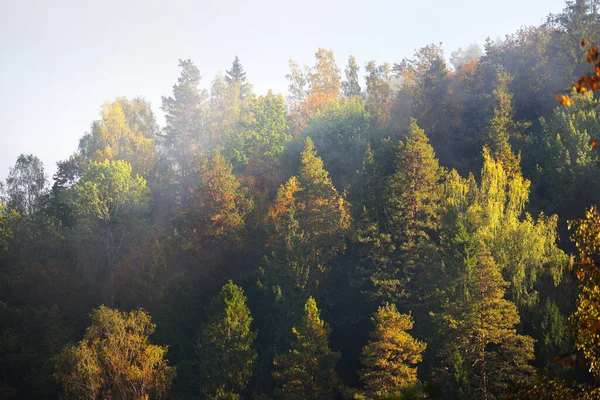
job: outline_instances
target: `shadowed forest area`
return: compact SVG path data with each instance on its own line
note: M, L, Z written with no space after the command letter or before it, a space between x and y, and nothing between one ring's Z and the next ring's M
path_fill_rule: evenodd
M179 60L180 74L160 105L166 123L161 127L144 97L108 100L70 158L57 163L57 173L49 179L39 158L21 154L1 186L0 219L0 398L5 399L487 399L600 399L600 214L594 206L600 204L600 107L598 78L576 81L595 67L600 75L596 43L600 42L599 0L573 0L539 26L526 27L499 40L457 50L447 59L440 44L427 45L405 60L335 60L333 50L317 49L313 65L304 66L289 60L288 93L258 95L237 56L225 74L206 80L193 60Z

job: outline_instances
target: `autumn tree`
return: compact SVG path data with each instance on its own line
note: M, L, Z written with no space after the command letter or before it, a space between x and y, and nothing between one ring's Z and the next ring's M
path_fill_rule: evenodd
M328 343L330 330L328 326L320 317L320 313L314 300L311 296L306 302L304 316L300 325L292 329L295 339L287 353L276 355L274 362L273 377L277 384L276 397L283 399L329 399L334 398L340 383L334 368L340 355L330 349Z
M375 326L370 334L371 340L363 349L361 359L365 367L361 372L361 379L365 385L365 398L387 398L391 396L399 396L401 392L417 382L417 370L416 366L422 359L421 353L425 350L426 344L416 340L406 331L412 329L414 323L411 316L399 313L394 305L388 303L378 309L372 320Z
M576 347L582 351L589 366L590 371L596 379L600 379L600 270L598 266L598 258L600 226L600 215L595 207L591 207L586 213L584 219L569 222L570 228L573 232L572 238L577 248L577 260L578 268L576 274L580 291L577 300L575 312L571 315L571 320L574 324L574 335Z
M197 348L198 360L202 390L209 398L220 399L238 399L252 375L257 355L252 346L256 333L251 330L252 318L246 303L246 298L242 289L230 280L222 289L220 294L211 303L209 311L209 318L200 335Z
M180 223L183 228L186 242L195 249L210 244L224 243L228 241L235 242L239 240L244 229L246 216L253 206L253 201L249 196L246 188L242 187L236 176L232 172L232 166L224 158L218 150L214 150L208 157L202 154L199 159L197 170L197 185L193 188L190 206L184 210L180 219Z
M292 121L291 125L294 132L299 133L304 129L306 123L316 112L329 103L338 101L340 94L341 76L341 72L337 65L332 51L320 47L315 54L316 63L312 68L306 66L302 68L298 64L291 60L289 61L290 71L286 76L289 82L288 92L289 90L288 100L290 108Z
M130 163L134 172L143 176L147 177L154 168L156 162L155 141L157 128L154 116L148 103L140 97L132 100L121 97L112 102L106 102L103 106L101 112L101 119L92 123L91 132L86 134L80 139L79 150L84 159L97 161L112 160L124 160Z
M130 399L166 398L175 376L175 368L168 365L166 358L167 347L150 344L149 337L156 328L148 314L141 310L122 312L102 306L91 312L92 323L87 329L83 339L78 344L65 347L57 358L55 374L56 379L62 384L65 397L75 399L95 399L99 398Z

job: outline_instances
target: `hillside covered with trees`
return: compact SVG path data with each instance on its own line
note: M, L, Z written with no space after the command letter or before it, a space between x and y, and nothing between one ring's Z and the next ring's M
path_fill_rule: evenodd
M573 0L541 25L523 28L501 40L459 50L446 57L440 44L430 44L404 60L336 60L332 50L318 48L311 66L289 61L288 93L256 94L238 56L226 72L207 81L193 60L179 60L180 74L160 105L166 121L161 127L144 97L107 100L70 158L59 162L51 180L36 155L20 155L0 190L0 398L5 399L453 399L600 399L600 211L600 156L595 142L600 140L600 82L589 77L589 91L567 89L591 68L590 43L600 43L599 1Z

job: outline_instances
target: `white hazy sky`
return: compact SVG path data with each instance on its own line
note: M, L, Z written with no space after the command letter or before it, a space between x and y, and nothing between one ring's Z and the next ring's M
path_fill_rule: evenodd
M287 0L234 0L230 1L180 0L163 1L147 0L0 0L0 179L4 179L20 153L34 154L42 159L50 176L54 173L56 161L65 159L77 149L78 139L98 117L101 104L118 96L145 96L162 124L161 95L168 95L179 74L178 58L191 58L201 70L204 86L208 86L217 72L228 70L235 55L239 56L257 93L264 93L271 88L279 93L286 90L287 61L291 58L303 64L312 64L314 52L320 47L332 49L342 69L350 53L356 56L361 66L369 60L396 62L413 54L414 50L432 42L442 42L447 55L458 48L473 43L483 44L486 37L497 38L514 32L521 26L541 24L550 12L556 13L564 8L564 0L454 0L371 0L367 1Z

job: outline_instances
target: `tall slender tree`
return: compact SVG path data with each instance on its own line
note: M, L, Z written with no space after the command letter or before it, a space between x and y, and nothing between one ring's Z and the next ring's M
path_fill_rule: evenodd
M207 145L206 140L204 122L205 104L207 97L207 92L198 88L201 78L199 70L190 59L178 61L182 72L177 82L173 87L173 97L162 97L162 109L165 113L166 125L164 129L164 133L161 137L161 145L166 159L169 178L177 188L177 193L181 203L185 203L193 180L193 168L195 160L200 151Z
M342 82L342 86L343 94L346 97L360 96L362 94L358 76L360 68L356 61L355 57L351 55L348 59L348 63L344 71L345 75L345 81Z
M441 182L445 172L439 165L434 152L423 130L418 127L415 119L410 122L408 134L395 148L395 173L388 179L386 208L388 232L392 234L399 251L396 262L401 266L402 272L400 278L404 285L410 285L412 299L417 305L434 291L435 280L432 274L439 263L436 259L436 247L434 236L439 228L439 221L442 189Z
M220 294L212 301L209 311L209 320L201 332L197 347L198 361L200 372L200 379L202 392L212 399L239 399L252 374L257 355L252 345L257 333L251 331L252 317L246 303L246 298L242 289L230 280L221 290Z
M340 382L335 370L336 363L340 356L337 352L331 350L328 343L330 330L327 324L322 321L315 301L311 296L307 301L305 307L305 313L300 326L293 328L295 339L288 352L275 357L273 377L277 384L276 397L283 399L308 399L323 400L335 398Z

